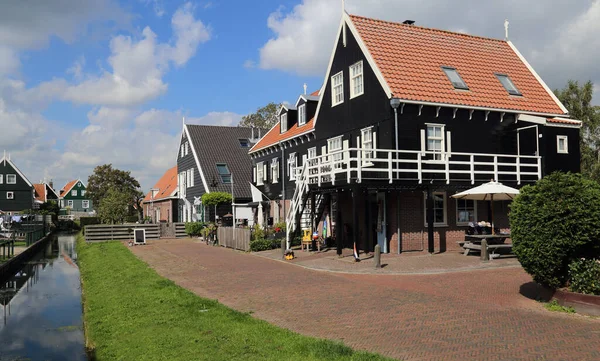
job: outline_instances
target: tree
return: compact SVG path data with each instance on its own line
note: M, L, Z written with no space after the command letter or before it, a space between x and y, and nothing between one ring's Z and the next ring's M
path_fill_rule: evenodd
M581 86L578 81L570 80L567 86L561 90L555 90L555 93L559 99L566 107L571 117L582 121L582 128L580 133L581 167L581 173L597 181L600 181L600 107L592 105L593 88L593 84L590 80Z
M93 174L88 177L87 195L93 202L93 204L100 204L103 198L108 194L109 190L114 189L127 195L128 199L128 205L130 206L137 203L137 199L141 192L139 182L133 177L131 175L130 171L124 171L112 167L112 163L95 167ZM138 207L138 211L141 211L141 207Z
M137 208L138 218L141 222L144 216L142 203L145 197L145 194L139 189L135 191L134 196L134 204L135 204Z
M260 108L254 113L243 116L239 124L240 127L254 127L267 130L272 128L278 121L278 112L282 105L271 102L265 106Z
M538 181L535 185L528 185L522 188L519 195L512 202L509 216L513 249L525 271L532 275L535 281L545 286L555 288L564 287L569 278L569 265L579 258L596 259L600 256L600 190L600 184L580 174L554 172Z
M131 195L125 192L123 192L117 189L109 189L99 202L98 215L104 224L105 223L114 224L123 223L128 214L128 208L131 204Z

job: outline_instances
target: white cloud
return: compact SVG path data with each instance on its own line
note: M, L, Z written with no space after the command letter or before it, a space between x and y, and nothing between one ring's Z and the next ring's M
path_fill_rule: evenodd
M83 74L83 70L86 61L84 56L82 55L77 59L71 67L67 69L67 73L73 75L76 80L81 80Z
M241 120L242 115L235 113L226 111L224 112L211 112L204 116L203 117L186 119L186 123L193 124L211 125L232 126L237 126Z

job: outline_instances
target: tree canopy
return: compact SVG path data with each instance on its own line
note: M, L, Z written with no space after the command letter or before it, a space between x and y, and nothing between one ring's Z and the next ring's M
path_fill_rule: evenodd
M88 177L87 194L94 204L100 204L101 200L106 196L111 189L116 190L127 195L129 205L137 204L141 192L140 189L140 183L132 176L130 171L124 171L112 167L112 164L106 164L95 167L93 174Z
M207 206L213 206L223 204L230 204L232 201L232 197L230 193L222 192L214 192L210 193L204 193L201 198L203 204Z
M582 126L580 139L581 159L581 173L597 181L600 181L600 107L592 105L593 90L593 84L591 81L581 84L577 81L570 80L565 88L554 91L558 98L564 104L572 118L582 121Z
M260 108L254 113L243 116L241 122L240 120L239 126L244 127L254 127L262 129L270 129L277 123L278 119L277 113L281 107L281 104L277 104L273 102L269 102L266 106Z
M130 194L121 191L117 189L109 189L99 202L98 215L101 219L103 223L114 224L123 223L128 215L129 211L128 209L131 204L131 199Z

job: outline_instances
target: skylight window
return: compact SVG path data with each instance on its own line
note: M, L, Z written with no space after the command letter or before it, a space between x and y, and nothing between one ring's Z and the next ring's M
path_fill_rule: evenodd
M217 169L222 181L222 183L229 184L231 183L231 173L226 164L217 164Z
M250 146L250 143L248 139L239 139L240 145L241 147L245 148Z
M516 87L508 75L504 74L495 74L498 79L510 95L518 95L518 96L522 95Z
M462 78L460 76L455 68L449 67L442 67L442 69L445 73L451 82L455 89L469 90L468 86L466 84Z

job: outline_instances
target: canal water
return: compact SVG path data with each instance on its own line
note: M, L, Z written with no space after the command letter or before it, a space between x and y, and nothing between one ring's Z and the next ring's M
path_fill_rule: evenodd
M82 361L87 359L84 346L80 281L74 235L59 235L48 242L40 252L26 262L14 276L6 280L0 280L0 360L31 360Z

